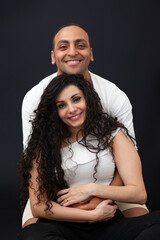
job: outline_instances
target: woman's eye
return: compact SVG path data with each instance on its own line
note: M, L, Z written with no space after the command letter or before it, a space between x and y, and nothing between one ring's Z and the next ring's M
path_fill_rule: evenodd
M65 106L65 104L59 104L57 107L60 109L64 108Z
M75 102L76 102L80 101L81 97L76 97L72 100Z

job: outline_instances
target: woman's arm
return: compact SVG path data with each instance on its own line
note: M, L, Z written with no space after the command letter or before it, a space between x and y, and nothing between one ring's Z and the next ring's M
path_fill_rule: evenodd
M92 210L96 208L98 204L104 200L104 199L97 197L92 197L87 201L86 202L79 204L81 203L74 204L70 206L72 207L85 210ZM112 181L110 184L110 185L115 186L123 186L123 183L121 178L117 170L118 169L116 169L113 180Z
M122 180L120 176L118 170L117 172L117 168L116 168L113 180L112 181L110 184L110 186L123 186L124 185Z
M62 221L86 222L93 222L98 221L107 220L114 216L115 211L117 208L117 206L113 204L113 200L107 200L100 204L95 210L89 211L68 207L63 207L57 203L56 202L52 202L52 206L50 211L45 212L46 206L45 202L46 200L46 196L41 196L41 201L39 204L37 198L37 194L38 184L36 180L38 175L37 169L37 165L38 164L34 163L31 172L30 172L32 177L31 177L29 185L29 193L32 213L35 218L45 218L53 220Z
M74 186L70 188L62 190L57 194L62 196L58 198L58 202L62 202L63 206L68 206L75 203L83 201L89 198L94 196L99 197L105 199L111 199L122 202L140 203L141 204L145 203L146 199L146 192L143 180L141 162L138 154L135 148L122 131L120 130L116 135L113 140L112 146L113 148L114 159L119 173L125 186L107 186L99 184L93 183L82 185Z

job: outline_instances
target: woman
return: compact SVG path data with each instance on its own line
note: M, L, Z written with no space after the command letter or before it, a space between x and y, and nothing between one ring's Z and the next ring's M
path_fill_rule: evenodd
M44 92L37 110L35 118L32 122L32 133L27 147L23 154L19 167L22 177L22 204L25 202L29 194L33 216L39 219L37 223L28 226L22 230L21 239L87 239L91 237L94 239L98 239L101 233L101 239L139 239L141 233L148 227L155 224L160 223L159 211L155 214L151 213L138 218L124 219L120 214L114 201L131 202L143 204L146 200L146 193L142 176L140 159L135 148L122 131L125 131L129 137L127 130L123 125L103 112L99 97L89 83L80 75L61 75L52 80ZM86 211L82 209L74 208L75 204L84 203L93 197L98 197L104 200L94 209ZM109 185L113 179L116 166L125 186L117 186Z

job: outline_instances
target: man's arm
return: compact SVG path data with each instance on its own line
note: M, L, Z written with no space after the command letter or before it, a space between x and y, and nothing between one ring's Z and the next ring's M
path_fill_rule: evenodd
M31 124L30 120L32 120L34 116L34 110L36 110L40 101L42 95L44 91L44 90L52 79L57 75L57 73L53 73L55 74L50 75L42 80L30 90L28 91L24 97L22 105L22 123L23 139L23 143L24 149L27 145L29 136L31 133Z
M90 72L91 77L93 82L93 85L101 100L101 101L104 111L113 117L117 117L118 121L119 121L124 124L124 125L128 130L133 137L134 135L133 119L132 110L132 106L126 94L121 90L113 83L97 75Z

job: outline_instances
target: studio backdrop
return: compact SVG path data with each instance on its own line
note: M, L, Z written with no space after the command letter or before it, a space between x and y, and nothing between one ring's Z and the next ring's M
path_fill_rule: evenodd
M1 138L1 157L0 180L2 217L1 215L2 239L16 239L16 235L21 226L21 211L19 205L19 179L16 169L16 164L20 157L22 151L21 108L22 101L25 93L42 79L56 71L56 67L51 64L50 53L52 45L52 40L55 30L65 23L74 22L83 26L88 32L90 36L94 57L94 62L90 64L89 70L113 82L128 95L133 107L134 125L137 139L141 150L143 154L142 162L144 179L148 194L147 206L151 210L155 210L160 209L160 192L159 188L160 176L160 159L159 155L160 146L159 142L160 130L159 122L160 108L160 90L159 86L160 78L160 36L159 32L160 20L160 4L158 0L121 1L117 0L93 1L67 1L63 0L55 1L48 0L44 1L40 0L24 1L2 1L0 2L1 10L0 16L1 36L0 41L1 73L0 102L1 106L0 116L1 122L0 126Z

